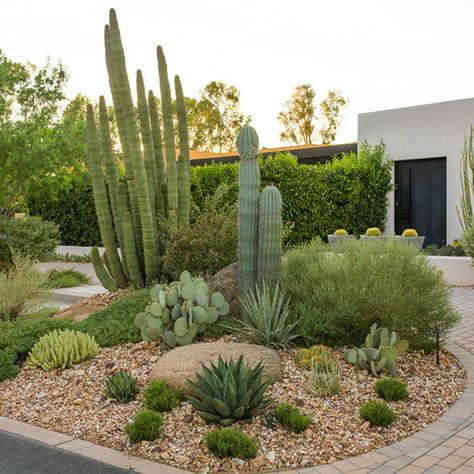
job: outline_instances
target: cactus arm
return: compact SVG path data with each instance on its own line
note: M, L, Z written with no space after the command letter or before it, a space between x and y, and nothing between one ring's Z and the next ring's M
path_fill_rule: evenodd
M170 210L178 210L178 204L177 180L176 159L176 152L172 111L172 106L171 91L168 76L166 60L162 48L158 45L157 50L158 66L160 82L161 100L164 129L164 135L166 159L167 186L168 190L168 201Z
M116 283L111 277L108 273L103 264L102 260L98 251L97 247L93 247L91 253L91 261L97 276L103 287L112 292L117 290L118 288Z
M154 152L150 124L148 107L142 73L139 69L137 72L137 103L143 148L144 161L147 177L149 196L150 201L154 218L155 220L156 212L156 196L155 187L156 177Z
M111 29L109 25L106 25L104 33L105 50L106 64L108 73L109 81L116 117L122 151L123 160L126 174L128 191L130 198L134 228L138 250L143 267L144 255L142 233L140 218L140 214L133 173L133 163L131 157L127 124L122 102L122 98L118 81L115 60L115 56L112 44Z
M144 286L144 281L141 273L134 235L132 220L127 201L127 191L124 184L120 183L118 190L118 207L121 219L123 239L124 241L123 252L128 264L131 282L135 287L140 288Z
M127 282L118 253L116 246L115 236L112 222L112 218L108 201L107 191L103 174L100 153L99 139L92 105L88 103L87 110L86 131L89 165L91 176L97 216L103 243L109 258L113 277L119 286L123 288L127 287Z
M155 96L150 89L148 96L148 103L151 129L154 151L156 179L156 185L155 185L157 194L156 198L157 202L156 206L157 214L162 216L162 218L167 218L168 215L166 201L167 203L167 189L163 187L166 182L166 174L163 153L163 148L161 130Z
M188 126L183 90L179 76L175 76L176 105L178 120L179 145L180 151L178 162L178 197L179 219L182 224L189 224L190 214L190 162L189 149Z
M237 138L237 148L240 156L239 177L239 194L238 201L239 205L238 228L239 275L240 291L241 295L254 290L256 282L258 213L258 208L260 177L260 172L258 163L256 159L256 155L258 151L258 138L257 134L253 128L245 125L240 131Z
M140 217L143 242L144 261L145 271L147 281L152 282L158 278L158 264L159 258L151 205L149 197L148 186L144 164L142 158L140 142L134 106L131 95L124 54L118 24L113 8L110 12L110 36L112 49L115 62L114 67L119 94L121 98L121 105L127 132L128 140L133 166L133 173Z
M259 286L265 282L269 284L274 283L278 280L280 271L282 247L282 212L282 201L280 191L274 186L266 186L260 194L259 211L258 244L257 273L257 279Z

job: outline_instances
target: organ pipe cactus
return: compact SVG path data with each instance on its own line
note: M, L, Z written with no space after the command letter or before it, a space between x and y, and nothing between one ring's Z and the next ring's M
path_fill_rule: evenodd
M395 375L397 370L396 365L397 358L405 355L409 345L407 341L401 339L395 331L390 331L386 328L377 328L377 322L370 328L370 332L366 337L365 344L358 349L349 349L344 355L345 360L350 363L366 370L375 376L379 376L384 370L390 375Z
M239 244L239 279L241 296L254 291L257 283L260 288L266 282L271 285L278 280L281 262L282 242L282 205L281 194L275 186L266 186L260 195L259 189L260 185L260 172L258 162L256 158L259 142L257 132L251 126L244 126L238 134L236 144L240 156L239 177L239 228L238 232ZM242 308L242 316L247 319L244 308Z
M160 280L160 251L165 245L166 234L163 230L162 220L168 218L170 209L178 213L178 221L184 225L189 224L190 196L189 159L189 145L184 97L179 77L175 78L180 153L178 174L176 170L176 153L171 105L172 101L165 58L162 48L158 47L158 58L166 160L165 167L162 146L162 136L155 97L152 91L147 92L141 71L136 72L138 122L129 82L123 45L115 12L112 8L104 34L106 63L118 130L125 173L125 183L121 183L111 140L105 101L101 96L99 104L99 134L96 125L93 108L90 104L87 113L87 141L90 170L98 219L105 251L104 262L95 248L92 260L97 274L103 285L110 290L130 286L140 287Z
M165 286L160 284L154 286L150 291L151 301L144 311L136 315L135 322L140 329L142 337L145 341L156 340L162 340L167 346L186 345L192 343L197 334L204 332L207 326L216 322L219 317L228 314L230 307L221 293L217 292L209 294L209 288L202 278L192 278L187 270L181 274L180 279Z

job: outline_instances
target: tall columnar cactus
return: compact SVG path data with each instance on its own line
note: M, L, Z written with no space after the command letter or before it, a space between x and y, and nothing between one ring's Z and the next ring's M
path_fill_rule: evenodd
M259 143L258 136L254 128L245 125L238 134L236 143L238 152L240 156L239 177L238 220L239 281L241 294L254 290L256 282L257 255L258 235L258 209L260 178L260 172L258 163L256 159Z
M189 223L190 195L189 166L189 149L187 133L187 119L181 82L176 78L176 91L180 148L179 173L176 172L176 156L171 93L164 54L160 46L158 53L166 155L166 167L163 159L162 136L155 97L151 90L147 95L141 70L136 73L138 121L129 82L123 46L115 12L112 8L110 12L110 22L105 28L104 36L107 68L116 117L125 172L125 183L120 179L111 139L105 100L102 96L99 103L100 136L97 129L92 105L87 106L87 138L89 161L97 213L105 252L101 258L97 249L93 249L92 260L98 276L105 287L112 291L132 284L137 287L160 280L160 249L167 235L163 231L163 220L169 217L169 209L178 212L178 222L185 224Z
M259 205L258 242L257 269L257 281L260 286L265 282L272 285L278 278L281 263L282 247L282 199L279 190L274 186L266 186L261 193Z

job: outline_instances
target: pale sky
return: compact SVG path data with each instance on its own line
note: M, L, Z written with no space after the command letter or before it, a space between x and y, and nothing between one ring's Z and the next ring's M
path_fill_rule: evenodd
M338 143L357 140L357 113L470 97L474 97L474 0L252 0L231 1L219 0L80 0L0 0L0 47L10 59L43 64L48 56L64 61L70 75L67 93L70 98L80 92L95 99L102 93L110 98L104 59L103 28L108 21L108 9L113 6L117 12L133 88L136 68L142 68L147 88L158 90L156 47L160 43L165 49L170 75L180 74L186 96L195 96L210 80L221 80L238 87L241 92L242 111L253 116L252 125L257 129L262 147L280 146L279 134L281 127L276 118L283 102L288 99L295 85L306 83L312 84L321 100L329 88L339 89L351 101L336 139Z

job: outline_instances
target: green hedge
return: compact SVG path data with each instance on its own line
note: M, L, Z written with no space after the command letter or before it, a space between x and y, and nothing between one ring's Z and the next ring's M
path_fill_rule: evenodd
M283 198L283 220L293 227L288 239L289 245L305 242L317 236L324 237L338 228L344 228L351 233L359 234L365 232L367 227L376 226L383 229L387 210L387 192L391 186L391 162L384 159L384 148L382 144L373 147L362 145L358 154L350 153L323 165L299 165L294 155L280 154L260 161L262 186L272 183L279 187ZM63 244L78 245L92 245L100 242L90 183L82 179L72 181L67 189L51 196L45 191L29 200L30 213L59 224ZM226 196L227 203L236 202L238 194L238 163L226 164L211 164L191 168L191 188L194 205L202 209L206 197L214 193L219 185L225 184L229 187Z

